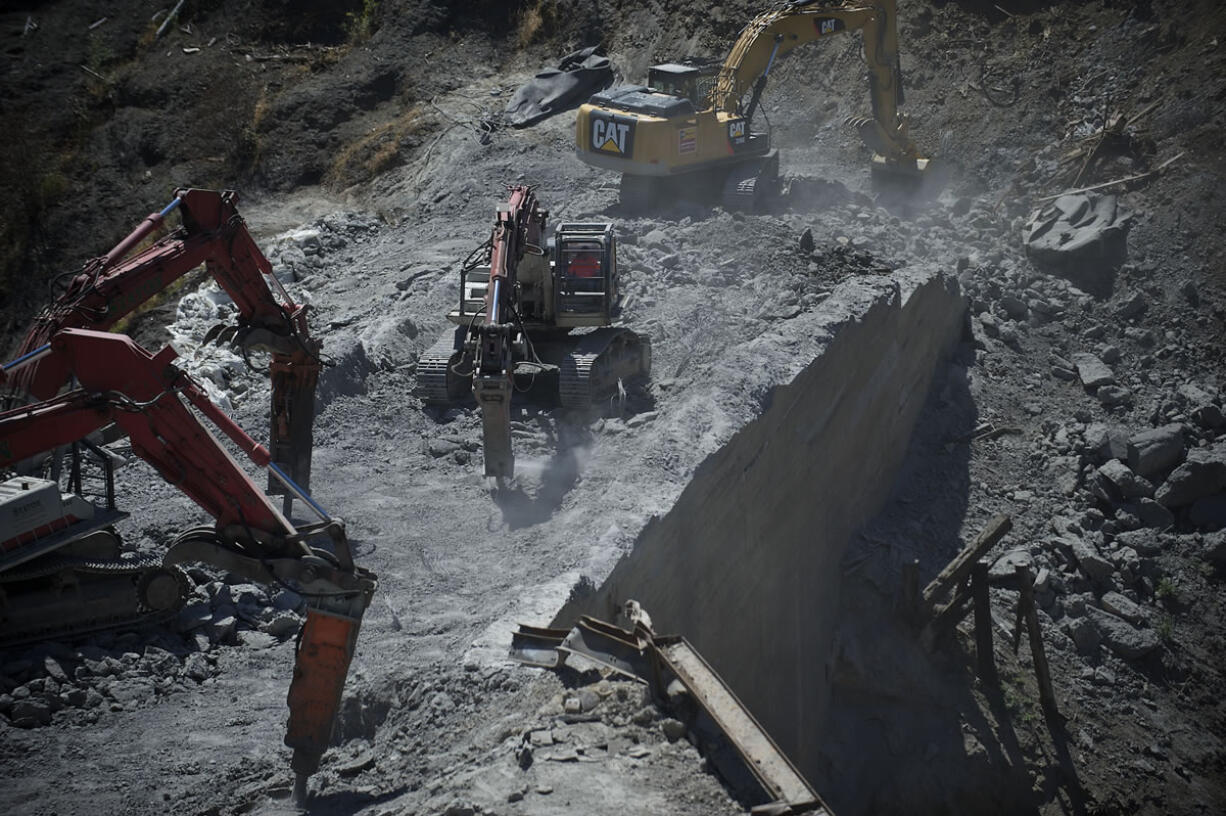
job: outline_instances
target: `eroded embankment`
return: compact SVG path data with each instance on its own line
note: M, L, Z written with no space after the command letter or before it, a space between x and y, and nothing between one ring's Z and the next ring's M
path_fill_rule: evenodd
M965 306L955 280L937 270L909 268L886 278L860 278L841 284L819 309L796 318L802 329L823 340L821 352L791 380L762 394L759 415L700 465L669 513L653 519L593 596L573 600L555 616L556 626L569 626L580 613L612 620L625 599L637 599L651 615L657 632L683 634L704 654L802 770L809 772L818 757L817 735L829 697L829 658L838 603L840 560L851 534L881 508L901 462L934 373L963 331ZM732 362L753 366L754 342L729 352Z

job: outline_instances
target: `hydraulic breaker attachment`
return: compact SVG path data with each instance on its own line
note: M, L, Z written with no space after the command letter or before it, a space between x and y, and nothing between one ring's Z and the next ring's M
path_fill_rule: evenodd
M511 379L501 377L474 377L473 389L474 395L482 413L485 476L500 479L510 479L514 472L514 457L511 445L510 422L510 407L513 389Z
M294 750L291 766L295 773L294 799L300 806L306 803L308 777L318 770L321 758L329 744L364 611L370 599L370 593L346 598L316 598L310 602L296 652L295 665L287 700L290 710L285 744Z

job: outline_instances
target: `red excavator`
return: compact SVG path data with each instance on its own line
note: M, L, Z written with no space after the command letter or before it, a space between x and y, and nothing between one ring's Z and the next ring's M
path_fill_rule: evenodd
M482 410L485 475L501 484L514 475L514 458L511 446L510 407L512 393L521 382L526 387L539 378L556 382L556 396L564 407L584 409L620 394L627 384L650 376L651 341L627 329L610 325L620 309L615 237L611 223L560 223L552 240L547 240L547 211L541 207L531 186L512 186L508 205L499 208L491 238L473 251L461 269L459 308L446 316L456 326L419 358L415 376L425 402L444 405L462 398L470 388Z
M105 256L88 261L80 271L60 277L60 292L34 321L17 354L26 355L47 344L52 336L66 327L105 331L201 263L235 303L240 315L236 326L217 326L204 341L232 341L246 354L252 350L269 352L272 385L270 447L272 459L303 489L309 491L315 391L320 365L320 343L310 336L306 319L307 305L295 304L273 274L271 264L258 248L237 211L237 193L182 188L165 208L149 216ZM9 383L14 392L41 400L52 398L68 381L63 368L45 360L22 367ZM128 257L163 225L167 216L178 209L183 225ZM267 492L285 495L283 511L288 513L294 496L270 476Z
M288 700L290 711L286 744L294 749L295 797L305 802L307 777L316 771L328 742L363 615L376 587L375 575L355 565L342 521L329 516L259 445L207 398L201 387L172 363L177 355L170 346L153 355L123 335L72 328L59 330L44 344L2 367L0 386L20 378L40 391L73 380L77 385L63 393L0 413L0 470L21 471L20 465L55 449L87 442L90 435L114 423L130 437L132 450L216 519L214 525L186 530L174 540L158 567L133 569L132 562L112 557L118 541L108 525L117 518L112 495L101 509L77 496L61 497L58 482L18 476L0 485L0 634L29 638L20 628L81 619L87 627L105 619L174 610L181 604L186 581L178 565L198 561L266 584L293 589L307 600L307 617L300 635ZM240 450L318 515L320 523L297 528L275 508L190 408L208 418Z

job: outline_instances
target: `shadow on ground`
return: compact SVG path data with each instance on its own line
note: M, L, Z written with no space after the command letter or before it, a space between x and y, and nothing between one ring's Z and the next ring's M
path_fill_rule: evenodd
M982 509L970 506L970 437L979 417L967 383L973 354L965 346L932 388L886 508L853 541L844 560L840 619L833 667L829 726L824 733L818 767L803 770L839 816L973 812L1037 814L1040 802L1058 800L1070 814L1084 813L1086 798L1067 748L1068 737L1058 721L1043 738L1043 715L1024 708L1018 691L1026 678L1015 662L999 671L1003 678L976 679L974 653L963 649L956 636L945 637L931 653L922 648L913 616L901 613L902 564L918 559L921 587L928 583L962 547L963 528L977 532ZM1050 760L1032 784L1030 772L1039 742Z

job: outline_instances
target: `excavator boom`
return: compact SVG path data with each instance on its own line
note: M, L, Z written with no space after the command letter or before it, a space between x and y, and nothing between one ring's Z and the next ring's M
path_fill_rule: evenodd
M309 335L305 305L295 304L273 274L271 265L256 245L237 209L236 193L182 188L165 208L150 215L106 255L87 262L35 321L23 341L18 354L25 355L47 344L59 330L78 328L106 331L201 263L232 300L240 313L238 324L227 332L243 350L256 349L270 352L272 390L270 445L273 458L303 488L309 490L315 390L320 366L320 344ZM12 389L39 399L49 399L68 382L63 366L47 360L23 367L10 383ZM137 248L161 228L169 214L179 211L183 226L137 252ZM284 492L284 486L270 481L270 492Z
M473 393L482 410L485 476L496 479L509 479L515 470L510 431L510 408L514 384L514 347L520 330L516 304L519 265L530 245L540 251L547 213L541 209L532 188L520 185L512 188L508 205L499 209L491 238L490 275L484 302L486 319L475 328L476 342L473 372Z
M52 400L0 413L0 468L79 439L115 421L129 436L134 451L223 525L244 525L284 538L294 529L255 487L246 474L190 412L180 395L204 414L259 466L268 466L270 454L209 401L200 387L171 363L178 354L169 346L154 356L124 335L68 328L55 335L47 347L48 365L75 377L80 387Z

